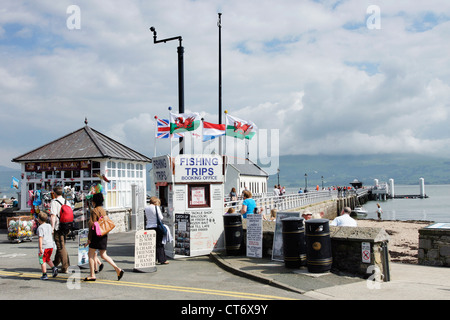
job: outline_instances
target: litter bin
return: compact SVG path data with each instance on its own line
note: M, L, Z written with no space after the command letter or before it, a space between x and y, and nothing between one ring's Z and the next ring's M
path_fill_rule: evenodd
M226 214L223 216L224 220L224 225L225 239L226 251L227 255L238 255L242 254L243 246L243 235L242 218L240 214Z
M286 268L298 268L303 265L306 265L306 253L305 236L303 222L304 218L292 217L281 219L282 225L283 249L284 260Z
M331 270L332 262L332 254L331 241L329 227L329 221L326 219L314 219L305 221L305 229L307 253L307 267L309 272L314 273L322 273Z

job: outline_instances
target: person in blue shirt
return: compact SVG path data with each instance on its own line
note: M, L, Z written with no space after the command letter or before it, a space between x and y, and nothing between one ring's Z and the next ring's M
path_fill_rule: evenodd
M240 212L243 214L243 218L247 218L247 214L253 214L255 210L256 206L256 203L254 199L252 199L252 195L250 191L246 190L243 192L244 199L241 210Z

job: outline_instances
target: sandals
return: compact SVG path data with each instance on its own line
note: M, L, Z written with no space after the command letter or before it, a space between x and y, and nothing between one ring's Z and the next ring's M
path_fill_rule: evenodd
M124 270L121 269L118 275L117 274L118 278L118 281L120 281L124 274ZM84 277L84 281L96 281L96 278L86 277L85 279Z
M103 262L102 264L99 265L99 270L98 271L96 270L95 272L96 274L102 271L104 266Z
M96 281L96 278L91 278L87 277L83 280L86 281Z

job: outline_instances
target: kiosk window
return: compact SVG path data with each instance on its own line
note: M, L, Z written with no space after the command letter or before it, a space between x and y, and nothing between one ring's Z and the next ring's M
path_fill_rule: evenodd
M189 185L188 188L188 206L189 208L210 207L210 186L209 184L207 185Z

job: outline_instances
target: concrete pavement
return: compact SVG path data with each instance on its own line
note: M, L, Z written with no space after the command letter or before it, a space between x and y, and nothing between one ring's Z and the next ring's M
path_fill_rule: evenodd
M157 266L158 270L155 274L144 274L129 272L134 266L134 232L111 234L108 251L118 265L126 270L124 286L119 288L125 299L169 299L174 296L149 295L148 290L151 285L154 292L156 285L173 287L159 287L165 291L178 289L190 292L178 299L205 299L205 292L208 299L223 299L222 295L205 288L203 294L197 296L197 287L205 283L211 288L219 287L235 298L240 298L235 286L241 281L246 291L254 291L253 299L264 298L261 292L268 293L272 287L271 297L310 300L417 300L450 300L450 268L391 263L391 281L385 282L367 280L347 274L331 272L319 274L309 273L306 267L295 269L286 269L283 262L273 261L267 258L260 259L241 256L228 256L223 252L214 252L208 257L200 257L171 261L168 266ZM7 294L12 295L21 292L23 298L39 299L35 290L49 287L45 281L22 281L40 276L36 254L37 242L17 244L7 242L6 233L0 230L0 278L3 282L2 291L11 288ZM108 264L96 283L105 283L104 296L98 296L99 287L84 283L83 299L108 297L113 292L105 286L117 281L114 270ZM69 244L72 264L76 263L76 241L69 240ZM69 296L65 286L61 286L61 292L69 299L80 299L75 289ZM31 287L25 296L20 288L25 285ZM246 278L246 280L238 280L227 275L231 274ZM211 268L211 261L221 268ZM83 277L87 275L87 270L82 272ZM180 269L184 273L180 279Z
M292 291L301 293L303 296L321 300L450 300L450 268L396 263L390 263L390 281L384 282L376 279L377 277L373 272L369 274L367 280L347 274L341 274L333 272L321 273L309 273L305 266L298 269L286 269L283 262L273 261L267 258L259 259L240 256L228 256L224 253L212 253L210 257L227 270L248 278Z

